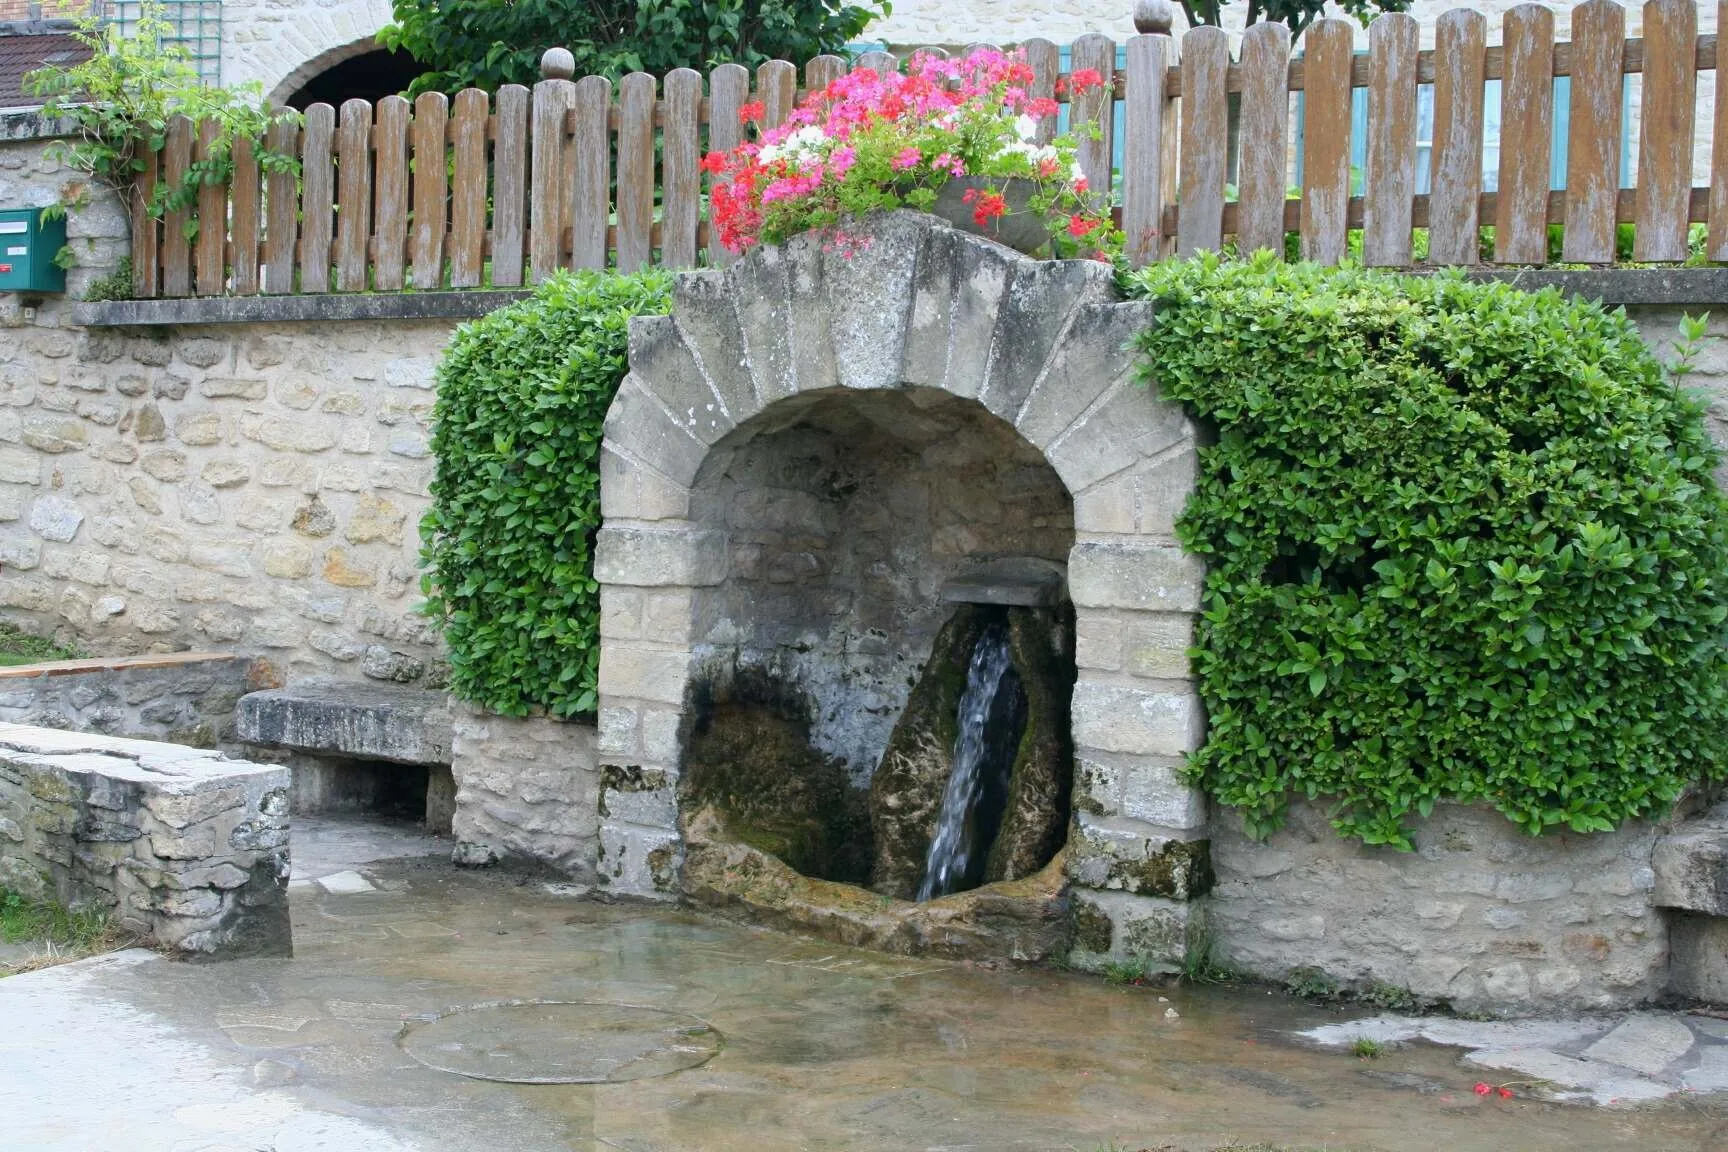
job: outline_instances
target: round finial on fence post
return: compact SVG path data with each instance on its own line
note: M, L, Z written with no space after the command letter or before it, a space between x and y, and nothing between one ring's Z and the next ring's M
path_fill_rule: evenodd
M551 47L543 54L540 66L542 78L548 80L571 80L574 75L575 62L572 53L563 47Z
M1142 34L1168 34L1172 31L1174 20L1174 9L1169 0L1136 0L1133 13L1133 20L1137 31Z

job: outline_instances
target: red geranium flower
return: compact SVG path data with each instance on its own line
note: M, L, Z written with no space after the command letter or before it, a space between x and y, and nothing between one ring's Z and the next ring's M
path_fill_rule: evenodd
M743 124L762 120L766 114L765 104L759 101L746 103L738 109L738 121Z
M1478 1082L1473 1086L1473 1091L1479 1096L1487 1097L1493 1090L1492 1086L1484 1082Z

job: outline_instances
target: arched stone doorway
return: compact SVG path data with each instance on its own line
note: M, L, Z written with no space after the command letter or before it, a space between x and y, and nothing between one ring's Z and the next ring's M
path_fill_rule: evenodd
M963 459L983 444L1006 465L962 487L1005 483L1007 491L970 493L988 507L1014 506L1016 525L1004 535L902 513L883 528L918 538L887 570L900 602L882 616L880 652L859 653L860 616L836 610L791 621L812 628L811 662L856 660L882 708L892 712L895 663L921 660L940 608L922 598L964 560L1012 551L1035 556L1057 536L1066 547L1078 671L1071 704L1075 781L1066 868L1071 882L1075 957L1082 963L1129 957L1179 961L1198 925L1195 902L1210 884L1203 800L1176 773L1204 730L1186 659L1203 571L1175 542L1172 525L1194 481L1195 430L1179 409L1136 380L1127 343L1149 320L1148 305L1118 301L1109 268L1089 261L1035 261L919 214L894 213L873 224L868 242L845 252L813 235L754 252L726 269L681 275L671 316L632 322L629 374L608 416L602 455L603 525L594 569L601 586L600 744L603 876L615 891L648 897L678 894L683 851L677 789L700 693L716 662L761 647L758 624L786 624L788 610L760 579L756 521L783 515L821 519L809 501L787 496L791 510L764 508L757 476L786 445L879 439L893 451L947 437ZM830 735L853 769L871 770L882 725ZM814 542L785 571L819 577L825 560ZM1072 510L1055 507L1040 474L1057 481ZM795 456L778 467L813 484ZM841 593L830 579L821 589L830 603ZM945 553L934 537L951 527Z

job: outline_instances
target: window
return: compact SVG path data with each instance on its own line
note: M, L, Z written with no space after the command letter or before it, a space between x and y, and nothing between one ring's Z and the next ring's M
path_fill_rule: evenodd
M181 46L206 85L220 85L222 8L221 0L158 0L162 7L164 17L174 30L165 43ZM142 3L138 0L108 0L107 15L118 24L122 33L131 34L139 20Z

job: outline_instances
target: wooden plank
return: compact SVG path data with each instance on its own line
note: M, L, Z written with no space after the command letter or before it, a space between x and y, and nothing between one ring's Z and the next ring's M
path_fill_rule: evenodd
M1103 85L1077 97L1070 96L1070 130L1078 132L1077 160L1090 188L1089 196L1098 203L1109 203L1112 184L1112 163L1113 81L1116 52L1114 42L1100 34L1087 34L1074 41L1069 52L1073 71L1094 70L1103 79ZM1080 129L1089 124L1098 125L1096 135Z
M529 243L530 284L538 284L561 267L564 230L564 138L565 112L573 103L574 85L569 79L540 80L533 88L531 129L532 135L529 205L530 236Z
M1181 124L1178 256L1187 256L1205 250L1216 251L1222 247L1222 218L1227 170L1228 118L1228 95L1223 84L1230 61L1229 35L1220 27L1202 26L1190 30L1184 38L1183 85Z
M574 93L575 125L572 140L572 267L601 270L608 266L608 220L610 211L611 157L610 135L607 124L612 92L611 82L603 76L588 76L577 82Z
M782 124L796 107L797 85L797 68L790 63L782 60L769 60L760 65L757 70L757 100L765 106L765 115L761 125L764 132Z
M1562 256L1567 262L1610 263L1615 259L1615 201L1619 183L1623 81L1621 69L1625 35L1625 10L1613 0L1589 0L1573 10L1566 209Z
M1431 150L1431 185L1429 229L1429 260L1435 264L1474 265L1480 256L1479 211L1482 180L1484 116L1484 79L1486 44L1486 20L1480 12L1456 8L1441 15L1436 24L1434 99L1434 135Z
M527 182L527 131L531 95L529 89L520 85L505 85L495 94L496 138L493 161L493 204L491 234L491 283L498 287L512 287L522 284Z
M621 116L617 150L617 269L622 272L634 272L653 261L652 228L655 191L654 120L656 79L648 73L632 73L623 78L619 86ZM787 73L789 79L795 80L795 74Z
M1728 261L1728 68L1716 68L1715 73L1715 113L1708 217L1707 256L1712 261ZM1717 28L1728 32L1728 0L1718 0Z
M185 207L164 212L161 242L162 260L162 294L171 298L192 295L191 249L186 233L191 213ZM193 126L186 117L176 116L170 120L165 137L162 179L171 191L180 189L186 182L191 165L193 141Z
M709 78L710 106L708 145L710 151L728 153L743 140L742 128L738 120L738 109L748 100L750 77L748 70L739 65L727 63L713 70ZM722 266L737 258L720 243L718 229L713 229L709 239L709 258L711 263Z
M702 75L694 70L681 68L669 72L663 81L665 114L662 132L662 216L661 265L670 268L693 268L697 262L697 235L701 204L700 155L700 109L703 87ZM834 77L844 74L844 62L837 57L822 57ZM813 60L810 65L812 82L822 74Z
M228 238L228 187L225 181L201 182L197 191L197 233L194 251L195 285L197 294L201 296L223 295L226 287L226 250ZM213 121L202 121L197 128L196 155L201 162L213 160L213 151L220 136L220 126Z
M847 64L843 57L832 55L820 55L809 60L805 67L805 84L808 92L815 93L822 91L834 80L846 74ZM670 116L670 89L668 86L665 107Z
M488 187L487 134L489 98L483 90L469 88L459 91L454 100L453 131L453 185L451 193L450 284L452 288L476 287L482 283Z
M854 71L874 70L880 75L888 75L899 70L899 60L889 52L867 52L859 56L853 67Z
M373 110L369 101L351 98L341 105L338 130L337 291L365 291L368 286L368 243L371 225L372 175L370 144Z
M1521 4L1507 12L1502 29L1507 62L1502 86L1500 155L1494 253L1495 262L1539 264L1547 260L1546 207L1550 181L1553 99L1552 69L1555 19L1552 10L1536 4Z
M400 290L404 284L408 232L409 190L408 138L411 107L405 99L396 94L380 98L376 106L374 201L375 238L373 287L381 291Z
M1165 35L1141 35L1130 38L1126 45L1125 132L1122 221L1127 259L1132 267L1142 267L1161 256L1161 235L1164 200L1163 139L1173 109L1165 92L1165 77L1175 42Z
M1027 62L1034 72L1034 79L1028 87L1028 95L1034 99L1054 99L1057 79L1060 72L1060 48L1048 39L1035 38L1027 41L1021 46ZM1057 135L1058 121L1057 114L1037 118L1037 132L1034 138L1038 144L1048 144ZM1169 59L1168 54L1160 59Z
M415 99L413 112L413 184L411 254L413 287L420 290L436 289L442 286L445 233L448 229L449 167L446 140L449 116L448 99L442 92L426 92Z
M1284 208L1287 197L1287 161L1290 99L1287 84L1291 40L1286 24L1263 21L1246 30L1240 58L1244 78L1239 115L1240 155L1238 177L1239 198L1237 248L1243 255L1267 248L1282 257L1284 250Z
M268 294L284 294L294 292L294 274L298 251L299 211L298 174L291 168L278 165L269 172L265 180L266 202L266 228L264 246L264 291ZM293 123L277 123L266 137L266 147L279 158L299 155L299 126Z
M1304 176L1301 221L1302 256L1326 264L1338 264L1346 255L1346 212L1350 189L1350 152L1351 106L1350 69L1353 46L1352 26L1343 20L1323 19L1311 25L1305 36L1308 87L1304 103Z
M251 139L241 138L235 142L232 184L231 240L232 290L236 296L255 295L259 292L259 263L263 208L260 183L260 168L256 146Z
M1641 142L1637 182L1638 219L1635 226L1633 258L1638 261L1684 261L1688 254L1688 205L1691 183L1696 86L1694 63L1697 16L1694 0L1647 0L1643 7L1644 68L1640 114Z
M160 290L160 220L150 212L158 183L161 151L145 149L141 157L142 167L131 190L129 202L134 296L141 299L155 298Z
M300 261L300 294L315 294L329 292L335 189L333 150L336 110L327 104L313 104L306 109L301 162L302 167Z
M1375 18L1369 26L1370 60L1369 116L1364 188L1366 200L1363 239L1363 263L1373 266L1399 266L1409 264L1412 255L1411 214L1415 191L1417 82L1416 69L1420 32L1416 20L1405 13L1387 13Z

